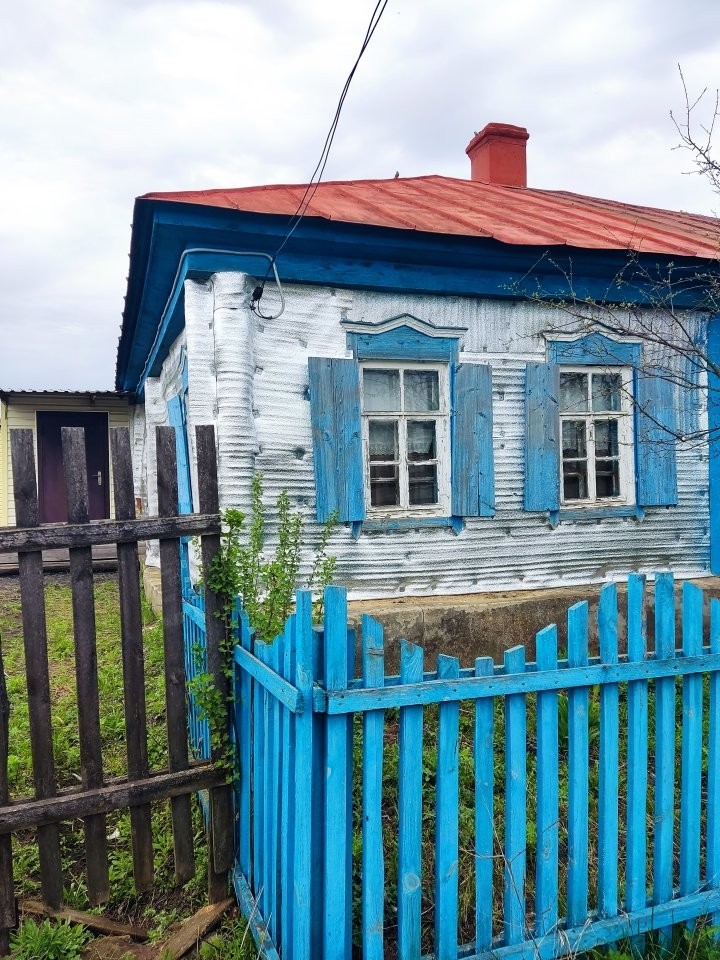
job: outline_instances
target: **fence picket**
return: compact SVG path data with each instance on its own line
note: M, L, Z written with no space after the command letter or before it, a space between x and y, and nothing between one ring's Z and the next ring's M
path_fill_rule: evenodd
M646 831L647 809L648 762L648 680L631 680L627 688L628 715L626 851L625 888L625 910L630 912L642 909L647 902L646 862L647 846ZM629 663L644 661L646 653L646 635L644 607L645 577L638 575L631 575L628 581L627 600L627 646ZM641 954L644 949L644 937L640 936L633 939L633 946Z
M653 904L658 905L673 899L673 835L676 711L676 682L674 677L656 679L655 684L655 783L653 881ZM675 657L675 621L674 580L670 573L658 573L655 582L655 658L666 660ZM671 927L664 927L659 934L661 944L669 945L671 938Z
M708 720L709 729L708 748L708 765L706 822L707 826L706 849L706 886L710 889L720 887L720 669L710 673ZM713 598L710 602L710 653L720 653L720 600ZM720 911L711 916L714 927L720 927Z
M362 835L362 936L363 960L383 960L384 888L385 883L382 829L382 790L384 711L367 711L363 716L363 766L362 789L363 826ZM378 687L384 684L383 626L365 614L362 620L363 677L365 687Z
M682 741L681 772L680 834L679 890L681 896L697 892L700 887L701 768L702 764L703 675L684 676L682 684ZM682 591L682 647L684 656L696 656L702 654L703 638L703 591L693 583L685 582Z
M282 741L284 745L282 762L281 811L281 869L282 875L280 912L280 946L284 960L292 957L293 904L294 890L294 806L293 802L295 749L295 718L288 708L282 707ZM281 668L283 677L292 682L295 676L296 615L292 613L285 625L285 641Z
M263 721L263 687L253 678L251 688L253 735L252 780L253 812L252 823L253 877L254 883L253 888L260 912L263 910L265 890L264 885L264 805L262 801L263 793L264 730ZM252 640L252 651L257 659L261 659L262 644L253 633Z
M505 818L503 924L505 945L519 944L525 937L525 899L524 892L526 869L526 804L527 798L526 765L527 736L526 727L526 699L524 694L513 694L505 698ZM504 653L505 674L519 674L525 672L525 648L517 646Z
M574 926L583 922L587 914L588 898L588 795L589 761L588 717L589 707L589 689L580 687L568 692L568 842L567 905L568 926ZM588 602L574 604L568 611L568 666L573 667L586 667L588 662Z
M435 952L438 960L453 960L457 957L458 935L458 869L459 851L458 847L459 787L459 702L441 703L438 710L438 730L435 821ZM453 679L459 677L459 661L455 658L438 654L437 663L438 679Z
M416 706L401 707L399 723L399 761L398 765L399 799L398 882L398 954L401 960L419 960L421 953L421 906L422 886L421 863L422 841L422 764L423 742L423 708ZM424 653L421 647L401 640L400 667L401 683L422 683Z
M15 927L17 919L13 874L12 843L12 834L8 833L0 836L0 956L5 956L9 951L9 931ZM9 786L8 771L10 702L8 696L2 648L0 642L0 806L9 803Z
M252 771L251 754L252 731L251 682L249 674L236 668L236 684L239 689L236 696L235 708L238 719L237 752L239 801L238 808L238 864L246 880L250 883L252 876L251 853L251 778ZM249 652L251 647L251 639L249 621L246 613L241 611L239 621L239 642L241 647Z
M475 926L476 951L489 950L492 944L493 929L492 903L494 852L494 829L493 806L494 774L494 700L489 698L475 701L474 757L475 789ZM475 676L491 676L495 667L491 657L482 657L475 660Z
M614 683L602 684L600 695L600 737L598 815L598 914L603 917L614 917L618 911L618 847L619 781L619 685ZM598 611L598 627L600 658L603 664L616 664L618 660L618 615L617 588L615 584L605 584L600 593Z
M272 866L271 889L271 906L270 927L273 939L277 940L280 927L280 872L279 849L281 772L281 707L279 699L272 697L272 805L271 856ZM271 665L275 673L279 673L280 665L284 657L284 632L276 638L272 647Z
M559 801L558 766L558 693L551 691L537 694L537 775L537 836L535 914L535 931L537 936L543 937L556 930L558 919L558 898L559 890L558 867ZM557 670L557 626L550 625L536 635L536 661L538 670Z

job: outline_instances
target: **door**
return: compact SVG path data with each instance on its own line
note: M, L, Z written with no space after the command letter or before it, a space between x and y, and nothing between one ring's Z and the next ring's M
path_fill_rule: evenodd
M67 505L62 453L61 427L83 427L85 432L90 520L109 518L108 413L42 412L38 411L37 416L39 495L40 522L46 523L67 521Z

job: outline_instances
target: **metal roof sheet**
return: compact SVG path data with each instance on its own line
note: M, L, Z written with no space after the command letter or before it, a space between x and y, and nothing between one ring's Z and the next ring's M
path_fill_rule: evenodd
M720 249L720 225L714 217L639 206L566 192L500 185L434 175L421 177L319 183L305 215L335 221L444 234L492 238L507 244L539 246L561 245L589 249L620 250L717 259ZM293 216L303 196L306 185L270 185L254 187L148 194L139 199L160 200L233 209L246 212Z

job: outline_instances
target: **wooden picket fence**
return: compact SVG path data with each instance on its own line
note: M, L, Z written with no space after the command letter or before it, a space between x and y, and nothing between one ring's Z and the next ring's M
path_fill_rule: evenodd
M212 427L197 427L199 514L178 516L175 429L158 427L157 442L159 517L136 519L130 441L127 429L111 430L116 520L89 521L84 430L63 428L63 448L69 518L68 524L39 525L32 431L11 431L11 447L17 527L0 529L0 553L18 553L34 787L34 797L11 798L8 777L8 700L0 661L0 955L8 950L8 932L17 923L12 864L12 835L21 830L34 830L39 850L42 893L46 907L58 909L63 901L63 868L60 844L60 822L83 818L88 896L92 905L107 901L110 892L106 814L126 807L130 812L134 884L138 893L153 887L153 844L150 803L170 799L176 876L181 883L194 873L194 840L190 803L193 792L209 789L211 818L208 896L215 903L227 896L228 872L234 862L234 837L231 789L208 751L200 763L189 758L179 542L185 536L200 536L205 570L218 550L220 529L214 432ZM70 789L58 789L54 762L42 550L68 548L73 610L82 786ZM128 776L107 781L103 772L96 648L92 545L117 544L125 721ZM168 768L151 770L148 755L138 541L159 539L161 558L168 753ZM218 651L224 625L214 615L218 599L206 593L207 619L202 628L208 667L221 691L229 689Z
M367 616L362 621L362 677L354 677L355 637L348 627L346 593L338 587L326 590L323 627L313 627L311 594L301 591L283 634L267 645L257 640L242 615L235 654L235 700L237 856L233 883L263 957L286 960L421 958L558 957L630 937L637 947L651 930L667 942L672 926L704 915L720 922L720 601L710 601L710 638L703 638L704 593L690 582L682 585L682 642L676 649L675 587L671 574L661 572L654 580L654 644L646 645L646 580L631 575L627 587L626 629L619 638L617 586L604 586L598 606L599 657L589 656L587 602L568 610L568 654L559 659L557 627L549 626L536 636L536 662L527 662L523 646L506 651L502 665L482 656L464 670L453 657L439 656L436 671L425 672L422 648L403 642L399 677L385 675L382 625ZM461 817L471 821L469 850L459 847ZM387 769L390 750L397 750L397 769Z

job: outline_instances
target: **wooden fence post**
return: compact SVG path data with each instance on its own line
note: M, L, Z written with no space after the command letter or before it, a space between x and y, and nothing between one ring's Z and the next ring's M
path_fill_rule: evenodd
M9 954L9 931L16 926L17 919L13 877L12 846L12 833L0 835L0 957ZM0 643L0 806L9 803L8 760L9 736L9 718L10 710L1 645Z

